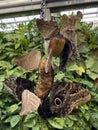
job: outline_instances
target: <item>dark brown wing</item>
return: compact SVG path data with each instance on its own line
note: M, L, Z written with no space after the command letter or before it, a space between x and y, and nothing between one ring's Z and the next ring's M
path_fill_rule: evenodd
M40 51L36 50L33 50L29 52L28 53L23 55L19 57L14 58L13 60L15 63L16 64L19 66L20 66L25 69L28 70L34 70L38 69L40 62L41 58L41 54Z
M42 102L38 108L38 112L41 117L45 119L48 118L55 117L52 113L50 109L49 97L47 98L45 98Z
M44 99L38 109L38 111L39 115L43 118L58 117L65 117L67 115L75 113L73 112L77 113L76 106L80 105L80 104L88 102L91 98L91 96L88 91L84 88L76 84L67 82L55 82L50 92L50 96Z
M36 22L36 24L40 32L44 38L45 39L49 39L58 33L59 31L57 22L53 21L45 21L42 19L37 19Z
M88 102L91 98L91 97L88 91L84 88L80 86L73 83L65 82L58 82L54 83L54 85L51 90L50 97L50 107L52 114L57 116L58 117L63 117L71 113L75 107L83 103L84 103Z
M72 45L70 41L68 41L67 44L66 43L63 49L63 50L60 55L60 59L59 70L63 71L66 65L72 50Z
M5 89L6 89L10 92L15 95L18 100L21 100L22 92L26 89L30 90L30 91L34 92L34 89L35 83L36 82L32 81L19 77L12 77L7 79L6 79L3 84Z

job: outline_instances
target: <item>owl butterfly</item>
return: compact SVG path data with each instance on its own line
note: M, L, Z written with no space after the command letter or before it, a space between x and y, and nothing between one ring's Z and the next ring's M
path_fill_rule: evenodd
M79 11L78 10L77 15L74 15L69 17L66 15L61 16L62 21L62 25L60 31L60 32L65 38L69 39L72 44L72 50L74 55L76 59L79 57L77 46L77 31L78 31L80 30L76 29L76 24L80 22L83 16L81 12Z
M52 66L50 63L50 68L48 73L46 75L45 70L45 64L47 60L46 59L42 59L41 61L40 68L40 81L38 85L36 91L35 89L35 94L34 91L35 83L36 82L32 81L19 77L13 78L9 78L4 81L4 86L6 89L11 91L18 99L18 100L22 100L22 107L20 113L21 116L26 115L36 110L37 110L37 109L40 104L41 103L40 98L42 99L46 97L48 95L53 83L54 75L54 71Z
M34 91L35 82L33 81L28 80L20 77L11 77L13 78L9 78L4 81L4 88L6 89L16 96L16 99L21 101L22 99L22 105L20 113L19 113L21 116L26 115L35 111L39 106L41 102L39 98L33 93Z
M30 90L32 93L34 90L34 86L36 85L34 81L31 81L24 78L18 77L13 77L6 79L3 84L5 89L6 89L10 92L16 96L16 99L21 100L22 92L26 89Z
M38 113L44 118L57 117L64 117L72 113L78 105L88 102L91 98L91 97L88 91L84 88L76 84L67 82L55 82L50 92L50 96L45 99L39 107L38 109Z
M19 57L14 58L13 60L17 65L22 67L23 68L27 70L34 70L38 69L40 62L41 58L41 54L40 51L36 50L33 50L29 52L28 53L23 55Z
M77 51L77 36L75 28L76 21L78 20L78 21L82 18L82 14L79 12L78 11L77 16L72 17L68 17L65 15L61 17L62 21L62 25L61 28L59 28L57 23L53 21L45 21L41 19L37 19L36 22L38 28L40 32L44 38L45 42L45 48L48 53L48 59L46 64L45 71L48 72L48 62L52 60L52 56L60 56L60 64L59 69L62 70L64 69L64 65L65 66L72 51L76 58L78 54Z

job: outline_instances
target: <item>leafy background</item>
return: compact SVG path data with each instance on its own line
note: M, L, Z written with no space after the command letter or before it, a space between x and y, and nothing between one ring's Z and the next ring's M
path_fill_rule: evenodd
M88 24L84 22L80 22L76 27L79 28L78 37L78 46L80 55L80 59L76 62L73 57L70 59L64 72L61 72L58 70L59 58L54 58L53 61L55 68L55 80L66 81L74 82L83 86L89 91L92 97L90 102L87 103L79 106L80 113L75 115L70 115L64 118L57 118L49 119L45 120L40 117L36 111L33 113L23 117L20 117L19 114L21 103L21 102L16 101L15 97L6 91L3 87L3 82L6 78L14 76L20 76L31 80L35 80L37 84L38 82L39 71L35 72L27 71L15 65L12 60L15 57L19 56L28 52L31 50L36 49L41 51L43 57L45 54L43 44L43 39L38 31L38 30L35 23L35 18L28 23L29 24L23 23L19 24L15 30L11 32L7 33L8 32L0 32L0 130L60 130L98 130L98 85L96 84L95 83L95 79L98 78L98 27L97 27L93 29L92 27L92 23ZM1 28L5 29L7 28L6 24L0 24ZM53 18L59 23L60 19Z

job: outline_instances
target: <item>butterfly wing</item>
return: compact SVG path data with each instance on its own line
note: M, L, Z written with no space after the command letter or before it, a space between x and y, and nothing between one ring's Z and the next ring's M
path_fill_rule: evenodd
M77 33L75 28L76 26L77 21L79 21L79 17L81 21L82 15L81 17L82 14L78 12L76 16L72 16L68 17L65 15L64 15L61 17L62 21L62 26L60 30L60 34L64 35L62 36L68 39L73 45L72 46L72 51L75 58L76 59L78 59L79 55L77 45Z
M23 116L31 113L38 109L38 108L40 104L41 103L40 98L39 98L33 93L28 90L25 89L22 94L22 106L21 110L19 114L21 115L19 116Z
M40 68L40 81L37 87L36 86L35 94L42 99L46 97L48 96L46 95L48 95L53 84L54 76L54 70L52 65L50 61L49 64L49 70L47 74L45 71L45 67L47 60L47 58L43 58L41 61Z
M72 112L76 106L80 105L80 104L88 102L91 98L91 97L88 91L84 88L78 85L72 83L66 82L56 82L52 88L51 90L50 97L50 107L52 114L57 116L58 117L63 117L71 113L72 113Z
M60 55L60 59L59 70L63 71L65 66L66 66L68 60L72 50L72 46L70 45L72 45L70 41L68 41L65 45Z
M54 116L51 111L50 108L49 97L45 98L43 101L42 99L42 103L39 105L38 109L38 113L41 117L45 119L48 118L54 117Z
M36 24L40 33L41 33L44 39L49 39L54 36L54 35L58 33L58 31L59 31L57 22L53 21L45 21L42 19L37 19L36 22Z
M22 92L26 89L27 89L33 92L34 90L35 82L33 81L28 80L24 78L18 77L12 77L7 79L3 82L3 84L5 89L6 89L10 92L15 95L18 100L21 100Z
M20 66L25 69L28 70L34 70L38 69L40 62L41 58L41 54L40 51L36 50L34 50L30 51L30 52L19 57L14 58L13 60L15 63L16 64L19 66Z

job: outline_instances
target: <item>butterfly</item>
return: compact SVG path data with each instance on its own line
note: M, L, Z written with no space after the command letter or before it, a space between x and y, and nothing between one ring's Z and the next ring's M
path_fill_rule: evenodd
M87 102L91 99L91 95L90 94L85 88L73 83L67 82L58 82L58 81L54 83L49 95L45 100L43 100L38 109L38 112L42 118L59 117L64 117L74 112L77 106Z
M61 28L59 28L57 22L53 21L45 21L42 19L37 19L36 22L37 27L39 31L42 35L44 39L45 49L47 53L48 51L48 58L45 69L46 73L48 72L48 65L49 61L53 60L52 59L52 56L60 56L60 62L59 69L62 70L63 70L69 58L72 51L74 55L76 59L77 59L79 55L78 56L77 41L77 34L75 28L76 22L81 20L82 18L82 14L81 12L77 12L77 14L78 15L69 17L65 15L61 16L62 25Z
M22 92L26 89L31 91L32 93L34 90L34 89L35 84L36 86L35 81L31 81L21 77L12 77L5 79L5 81L3 83L4 88L8 90L10 93L14 94L17 100L21 100L22 96L21 98L22 95Z
M43 118L59 117L64 117L74 112L75 111L77 106L87 102L91 99L91 95L90 94L85 88L73 83L67 82L58 82L58 81L53 84L51 89L50 92L48 90L47 96L44 98L40 98L33 92L31 90L25 89L24 90L21 94L22 100L22 107L20 113L21 116L26 115L33 112L38 109L38 111L39 115ZM8 80L11 81L8 83L11 83L12 80ZM7 82L6 86L7 85L9 87ZM17 95L19 94L17 93L16 93Z
M47 74L45 71L45 65L47 61L47 58L43 58L41 61L40 66L40 76L39 83L36 88L34 92L35 92L36 95L42 99L47 97L50 91L53 84L54 78L54 69L52 63L47 64L49 65L49 70Z
M22 101L22 105L20 113L21 116L26 115L33 112L38 108L41 103L41 99L44 99L49 93L53 83L54 77L54 70L52 64L50 64L50 68L48 73L45 73L45 64L47 60L48 59L44 58L41 60L40 67L40 81L35 90L34 91L35 85L36 85L34 81L31 81L24 78L18 77L11 77L7 79L6 78L3 84L5 89L6 89L15 95L18 100Z
M28 80L24 78L18 77L12 77L7 79L4 81L4 85L3 83L5 89L6 89L14 95L15 95L15 96L18 101L22 101L22 104L20 113L19 113L21 116L26 115L35 111L39 106L41 102L40 98L34 94L34 92L35 82L33 81Z

